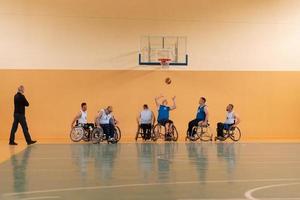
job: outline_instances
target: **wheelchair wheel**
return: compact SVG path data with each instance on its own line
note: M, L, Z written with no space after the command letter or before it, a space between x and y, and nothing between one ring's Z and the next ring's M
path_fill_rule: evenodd
M171 130L170 135L171 133L172 139L173 141L177 141L178 139L178 132L175 126L173 125L172 124L170 128Z
M185 142L186 141L189 139L188 134L185 138Z
M186 142L187 140L191 141L191 138L189 136L189 132L187 130L185 140Z
M162 134L162 130L164 127L159 124L156 124L153 129L153 131L151 135L151 137L152 141L156 141L160 138Z
M136 142L138 139L138 138L142 138L145 142L145 136L144 135L141 127L139 127L135 137Z
M73 142L77 142L81 141L84 136L84 132L85 132L83 128L81 127L75 127L71 130L70 134L70 138Z
M205 142L212 141L212 133L211 135L210 127L208 126L200 126L198 129L198 133L197 133L199 136L200 140Z
M137 141L141 132L141 128L139 127L136 134L135 139L135 141Z
M114 129L115 133L115 137L114 135L116 143L120 141L121 137L121 131L119 127L117 126L115 126L115 131Z
M84 134L82 140L86 142L89 142L91 140L91 136L89 131L85 130L84 129Z
M102 142L104 139L104 133L102 128L100 127L98 128L96 128L92 131L91 136L91 140L93 144L96 144Z
M199 137L197 133L197 126L194 126L192 129L192 133L195 133L193 137L189 136L189 132L187 130L185 141L190 140L188 141L193 141L193 142L199 139Z
M229 136L232 140L236 142L240 140L241 136L241 132L239 128L237 127L232 127L229 131Z
M194 126L192 130L192 133L195 133L192 138L191 136L190 139L192 141L196 141L200 139L201 134L199 132L199 127L198 126Z

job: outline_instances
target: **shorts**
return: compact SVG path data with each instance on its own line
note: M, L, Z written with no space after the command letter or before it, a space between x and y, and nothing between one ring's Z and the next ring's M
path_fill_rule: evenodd
M166 120L158 120L158 124L163 125L161 126L165 126L167 123L172 124L173 124L173 121L168 119L164 119Z

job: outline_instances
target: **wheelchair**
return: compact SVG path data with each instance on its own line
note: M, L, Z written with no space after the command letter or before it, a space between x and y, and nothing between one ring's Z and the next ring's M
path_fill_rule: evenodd
M74 142L78 142L82 140L86 142L92 141L91 140L92 132L94 128L93 124L80 124L76 123L75 127L73 127L70 133L70 139Z
M121 137L121 131L119 127L118 126L114 126L114 141L109 141L106 134L104 132L102 128L103 127L98 127L94 128L91 134L91 140L93 144L98 144L104 141L107 141L107 143L118 143L120 141Z
M241 134L242 136L240 128L236 126L232 126L230 127L228 128L230 129L223 129L223 137L215 137L215 141L219 140L220 141L224 141L228 139L229 137L232 141L236 142L240 140L241 138Z
M190 137L188 131L187 133L185 141L186 140L195 141L199 140L204 142L213 141L213 136L211 132L210 124L206 124L208 125L202 125L194 126L192 130L192 133L194 133L194 136L192 137Z
M149 132L150 136L149 134L150 137L149 138L145 138L147 137L145 136L142 128L140 124L138 127L138 128L135 138L136 142L138 139L138 138L142 138L144 140L142 141L151 140L151 137L153 133L153 125L151 125L150 134Z
M172 124L171 122L169 130L170 129L168 133L166 131L166 127L162 125L159 123L158 123L154 126L153 131L151 136L151 140L153 141L157 141L159 139L164 139L166 141L177 141L178 139L178 132L173 122Z

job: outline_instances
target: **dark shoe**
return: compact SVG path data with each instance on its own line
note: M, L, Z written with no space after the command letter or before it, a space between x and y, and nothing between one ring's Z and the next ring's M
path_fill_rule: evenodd
M224 141L226 139L224 137L220 136L219 136L215 138L215 141L219 140L220 141Z
M9 142L9 145L15 146L18 145L17 143L13 142Z
M115 144L117 142L115 138L109 138L108 141L109 142L113 144Z
M37 141L31 141L26 144L30 145L35 144Z
M192 141L196 140L195 139L195 137L193 136L189 136L189 139Z

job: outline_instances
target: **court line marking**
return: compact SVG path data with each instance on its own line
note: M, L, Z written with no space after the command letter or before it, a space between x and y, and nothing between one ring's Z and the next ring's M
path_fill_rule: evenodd
M245 198L208 198L204 199L200 198L188 198L184 199L176 199L179 200L248 200ZM300 198L262 198L264 199L260 199L263 200L299 200Z
M244 198L179 198L181 199L176 199L179 200L247 200Z
M208 198L204 199L200 198L183 198L179 199L176 200L247 200L244 198Z
M298 183L293 183L277 184L270 185L259 187L258 187L251 189L246 192L245 191L244 197L245 195L246 199L251 200L260 200L257 198L253 197L253 193L258 191L271 188L280 187L295 185L299 185L300 183L300 182L296 182ZM294 198L296 199L300 199L300 198Z
M263 161L257 162L245 161L247 162L239 162L239 164L269 164L296 164L300 163L300 161L283 161L277 162L279 161L272 161L274 162L270 161L271 162L267 161ZM165 158L158 156L157 159L163 160L167 160L171 162L173 161L176 162L200 162L204 160L202 159L196 159L198 158L192 159L171 159ZM211 161L208 163L219 163L219 161Z
M20 200L32 200L47 199L61 199L61 197L59 196L42 196L40 197L35 197L23 198Z
M12 196L32 194L52 193L57 192L77 191L82 190L89 190L110 189L120 188L133 187L154 186L166 185L170 185L189 184L210 183L231 183L236 182L234 183L255 182L274 182L295 181L300 181L300 179L290 178L291 179L288 178L284 179L251 179L231 180L220 180L200 181L173 182L161 183L150 183L130 184L117 185L103 186L96 186L84 187L64 188L55 189L43 190L39 190L23 192L13 193L6 193L2 195L5 196Z

